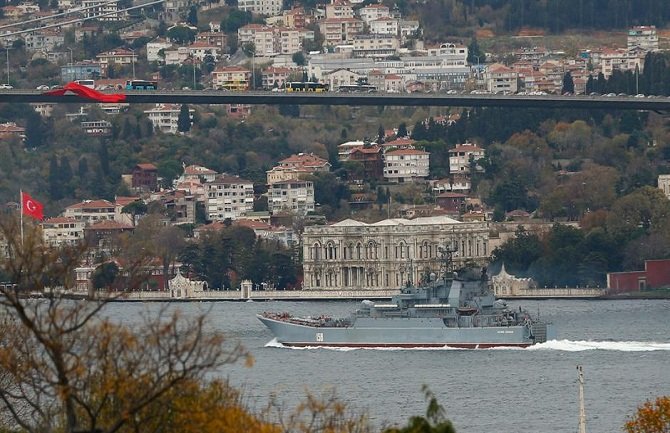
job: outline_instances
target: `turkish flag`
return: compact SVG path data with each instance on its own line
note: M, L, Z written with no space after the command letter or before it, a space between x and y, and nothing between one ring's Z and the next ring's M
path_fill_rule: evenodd
M21 192L22 208L22 213L37 219L42 220L44 219L43 210L43 204L38 201L34 199L28 194L24 192Z

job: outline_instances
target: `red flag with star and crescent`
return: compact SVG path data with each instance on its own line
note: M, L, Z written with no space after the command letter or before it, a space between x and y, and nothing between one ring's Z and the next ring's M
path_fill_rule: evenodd
M21 192L22 206L22 213L29 216L39 220L44 220L43 209L43 204L38 201L34 199L28 194L24 192Z

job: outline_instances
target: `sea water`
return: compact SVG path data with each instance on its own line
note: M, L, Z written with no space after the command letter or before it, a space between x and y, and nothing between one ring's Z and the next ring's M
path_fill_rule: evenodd
M243 389L248 401L258 408L263 407L272 393L290 410L309 392L319 395L329 395L333 390L356 411L368 413L373 423L379 427L405 423L410 416L425 414L426 404L421 389L424 384L434 393L459 432L467 433L546 432L576 432L578 416L577 364L583 366L585 377L585 402L588 433L620 432L625 421L642 402L660 395L670 395L670 300L548 300L509 302L514 310L520 305L556 325L558 338L526 349L506 348L470 350L447 348L399 349L287 348L276 342L270 332L254 316L264 311L285 312L301 315L318 315L345 316L358 307L358 302L261 302L245 303L229 302L175 303L169 308L179 308L186 314L209 313L212 327L225 333L230 341L240 341L255 358L254 366L231 365L220 369L219 374ZM162 304L114 303L106 310L111 316L130 321L142 310L158 310Z

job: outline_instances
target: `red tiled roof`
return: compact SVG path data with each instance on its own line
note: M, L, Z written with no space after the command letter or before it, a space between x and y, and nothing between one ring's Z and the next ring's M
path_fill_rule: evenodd
M114 204L106 200L92 200L90 201L85 201L68 206L66 209L75 209L79 208L84 209L89 209L110 208L114 208L115 206Z
M77 221L76 219L67 217L53 217L47 219L43 221L43 225L54 224L72 223L76 223Z
M400 149L392 151L386 153L386 155L426 155L430 154L428 152L416 149Z
M140 200L140 198L138 197L130 197L120 196L115 198L115 204L119 205L120 206L125 206L136 201Z
M157 171L157 167L153 164L149 163L140 163L135 166L143 170Z
M460 144L462 145L458 145L454 148L449 150L449 153L460 152L468 152L466 151L475 152L482 152L485 150L474 144Z

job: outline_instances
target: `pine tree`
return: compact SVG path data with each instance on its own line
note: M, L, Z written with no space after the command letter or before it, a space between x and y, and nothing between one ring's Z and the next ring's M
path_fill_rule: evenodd
M191 127L191 118L188 105L184 103L181 107L180 112L178 118L178 131L182 133L186 133L190 131Z
M385 131L383 125L379 125L378 132L377 143L380 144L384 143L385 139Z
M402 122L398 127L397 137L406 137L408 134L407 127L405 122Z
M26 146L30 148L36 148L42 145L44 141L44 134L41 116L35 112L31 112L27 117L26 122Z
M571 74L569 70L568 72L566 72L563 78L563 84L561 93L564 94L574 94L574 82Z
M194 5L192 5L189 10L187 18L188 25L189 24L193 26L197 26L198 22L197 11L197 7Z

